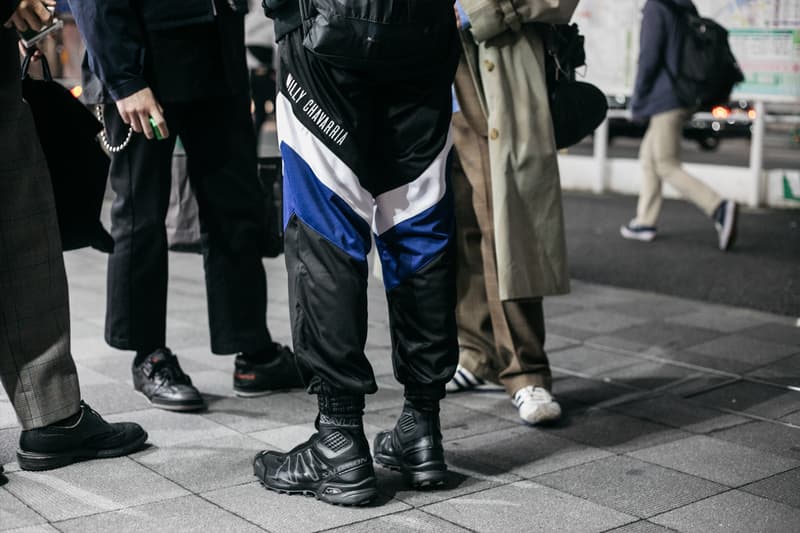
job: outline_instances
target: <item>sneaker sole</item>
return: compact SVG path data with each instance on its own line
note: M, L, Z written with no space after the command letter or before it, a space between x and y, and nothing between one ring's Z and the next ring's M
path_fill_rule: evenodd
M293 388L270 389L266 390L252 391L242 390L234 388L233 391L235 396L243 398L251 398L265 396L277 393L288 392L295 390L301 389L303 387L297 387Z
M165 402L154 401L141 391L133 389L139 394L146 399L151 406L161 409L170 411L185 412L201 411L206 409L207 407L204 401L202 403L188 404L169 403Z
M391 470L401 472L412 488L424 490L441 488L446 485L448 478L448 471L446 466L442 463L426 463L417 467L412 468L399 462L393 457L380 454L376 454L374 458L375 462L382 466Z
M18 464L22 470L33 471L41 471L53 469L88 460L111 458L124 456L139 450L147 440L148 435L145 431L138 439L122 447L97 450L72 450L67 452L51 453L44 453L26 452L22 450L17 451Z
M650 242L654 240L656 236L656 232L634 232L630 230L623 225L620 229L620 233L622 237L631 240L635 240L643 242Z

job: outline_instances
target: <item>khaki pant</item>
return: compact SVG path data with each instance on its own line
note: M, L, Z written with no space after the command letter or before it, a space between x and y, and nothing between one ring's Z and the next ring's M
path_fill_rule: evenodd
M679 191L682 196L697 205L706 215L711 216L722 199L709 187L684 171L681 166L680 153L683 125L692 113L686 109L677 109L652 116L640 148L639 159L642 166L643 174L635 223L644 226L655 226L662 204L662 181L665 181Z
M500 301L497 275L490 175L487 139L477 133L469 126L460 112L453 115L453 131L457 155L454 160L452 177L456 208L458 263L458 299L456 311L460 353L460 364L482 379L503 384L510 396L526 385L540 386L549 390L552 384L548 359L544 351L545 329L541 298Z

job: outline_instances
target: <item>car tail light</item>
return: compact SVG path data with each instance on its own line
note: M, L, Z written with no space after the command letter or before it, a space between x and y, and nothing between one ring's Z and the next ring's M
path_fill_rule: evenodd
M76 98L78 98L82 95L83 91L83 89L81 85L77 85L70 89L70 93Z
M757 116L757 113L755 109L751 109L747 111L748 117L748 118L752 120L755 120Z
M715 106L711 112L712 116L717 119L727 119L730 115L730 110L723 106Z

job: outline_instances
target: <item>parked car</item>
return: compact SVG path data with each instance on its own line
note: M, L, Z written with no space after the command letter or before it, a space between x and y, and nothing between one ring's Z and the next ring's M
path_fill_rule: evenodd
M751 133L751 125L756 116L756 112L748 101L742 100L699 110L684 126L683 134L684 138L696 141L702 150L713 150L717 148L721 140L725 138L749 138ZM641 138L644 134L647 127L646 123L632 121L629 114L611 112L609 119L609 139L610 143L615 137L628 137ZM610 110L624 111L629 109L630 98L626 96L608 96Z

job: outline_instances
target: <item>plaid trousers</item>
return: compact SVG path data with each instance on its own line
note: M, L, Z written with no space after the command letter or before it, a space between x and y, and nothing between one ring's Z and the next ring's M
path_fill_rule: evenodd
M16 32L0 27L0 378L24 430L41 427L72 415L79 410L80 393L75 365L70 352L70 329L67 285L52 189L47 167L28 105L22 100Z

